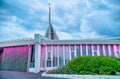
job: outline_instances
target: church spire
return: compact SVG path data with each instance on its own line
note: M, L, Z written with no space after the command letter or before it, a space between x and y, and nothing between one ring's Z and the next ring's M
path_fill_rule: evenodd
M49 26L45 34L45 37L49 38L51 40L58 40L58 37L52 25L51 20L51 5L50 0L49 1Z

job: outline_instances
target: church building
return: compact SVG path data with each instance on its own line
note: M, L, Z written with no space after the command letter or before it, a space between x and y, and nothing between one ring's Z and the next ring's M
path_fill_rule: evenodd
M39 34L35 34L34 37L35 38L29 38L13 40L6 41L0 42L0 69L2 70L19 71L32 72L37 73L40 71L51 70L56 68L62 66L66 65L67 62L72 59L76 57L83 56L107 56L120 57L120 37L108 38L95 39L91 39L69 40L61 40L59 39L55 30L52 25L51 20L51 7L49 6L49 25L47 30L45 34L45 36L43 36ZM61 37L62 39L62 36Z

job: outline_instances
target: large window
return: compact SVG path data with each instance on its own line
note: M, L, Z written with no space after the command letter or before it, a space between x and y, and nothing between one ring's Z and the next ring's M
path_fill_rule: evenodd
M102 45L99 45L99 48L100 56L104 56L103 55Z
M111 55L112 56L114 56L114 52L113 45L110 45Z
M97 56L97 46L95 45L93 46L94 52L94 56Z
M69 53L69 47L67 46L65 46L65 63L66 65L69 60L69 56L70 58Z
M59 46L59 66L63 66L64 62L63 64L63 46Z
M51 67L51 52L47 52L47 67Z
M47 67L51 67L52 65L52 58L51 55L52 57L51 47L52 46L47 46Z
M103 46L105 47L105 52L106 56L109 56L108 45Z
M72 45L70 46L71 54L71 58L72 60L75 56L75 54L74 49L75 51L74 45Z
M57 67L58 65L58 57L57 50L57 46L53 46L53 67Z
M92 46L88 45L88 55L91 56L92 56L92 52L91 47Z
M81 56L80 53L80 46L76 46L76 51L77 57Z
M40 60L41 58L40 63L40 67L45 67L45 65L46 61L45 63L46 57L46 51L47 53L45 46L43 44L41 47L41 55Z
M31 68L35 67L35 46L32 46L32 47L31 60L30 66Z
M86 49L85 45L82 45L82 50L83 56L86 56Z

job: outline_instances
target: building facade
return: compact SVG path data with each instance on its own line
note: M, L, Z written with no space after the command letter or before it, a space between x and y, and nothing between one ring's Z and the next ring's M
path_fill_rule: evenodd
M10 70L21 71L34 72L36 73L40 71L55 69L55 68L66 65L68 61L76 57L83 56L107 56L120 57L120 37L110 38L92 39L71 40L59 40L59 39L53 27L51 22L51 18L50 13L51 15L50 6L49 9L49 26L45 34L45 36L43 36L39 34L35 34L34 37L35 38L27 38L23 39L13 40L8 41L0 42L0 65L2 70Z

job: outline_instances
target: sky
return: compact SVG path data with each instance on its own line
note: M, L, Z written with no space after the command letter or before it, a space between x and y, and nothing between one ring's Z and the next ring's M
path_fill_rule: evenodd
M60 39L89 39L96 38L115 37L120 37L120 0L53 0L51 1L52 5L51 4L52 11L52 15L51 13L52 19L52 24L57 34ZM15 39L26 38L34 37L34 34L38 33L44 36L45 33L48 27L48 5L49 1L47 0L0 0L0 41L9 40Z

